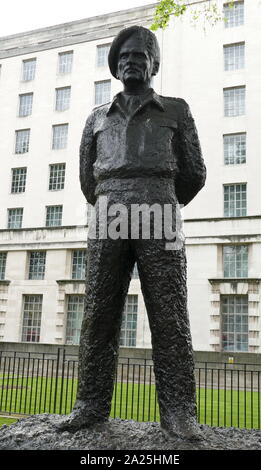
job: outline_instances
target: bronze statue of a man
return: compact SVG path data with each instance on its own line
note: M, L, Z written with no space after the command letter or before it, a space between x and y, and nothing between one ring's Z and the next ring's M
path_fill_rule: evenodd
M79 383L76 403L71 414L67 416L60 429L76 430L109 419L118 351L122 314L134 265L136 261L151 331L154 368L162 428L168 433L190 439L198 436L193 353L187 307L186 276L186 260L184 244L177 250L166 250L166 238L152 237L145 239L141 236L134 238L130 235L124 238L96 237L88 239L87 260L86 305L81 334L79 357ZM95 206L98 215L100 196L107 197L108 207L119 203L125 206L129 214L133 205L146 204L171 205L174 214L177 204L187 205L205 184L206 171L202 157L196 128L187 103L183 99L158 96L151 87L151 79L159 71L160 53L156 36L149 30L140 26L133 26L120 31L111 45L108 61L112 75L123 83L124 90L115 97L112 102L96 108L88 118L84 129L80 149L80 174L81 188L88 202Z

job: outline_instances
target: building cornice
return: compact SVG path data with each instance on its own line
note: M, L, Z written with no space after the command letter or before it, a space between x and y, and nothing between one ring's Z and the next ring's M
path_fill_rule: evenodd
M0 233L3 232L3 233L6 232L8 233L13 232L15 233L33 231L37 230L44 231L54 231L76 229L82 229L82 228L86 229L87 227L87 225L82 226L82 225L64 225L60 226L53 226L49 227L43 226L30 227L9 229L0 229Z
M62 249L85 248L87 243L88 225L80 226L74 225L72 226L48 227L35 227L15 229L0 229L0 251L8 251L40 249ZM241 243L261 243L261 233L257 231L256 223L247 233L247 228L241 219L238 226L222 225L218 226L210 224L210 220L206 219L203 224L191 225L185 223L184 226L186 245L218 244Z
M45 50L67 46L95 40L99 40L113 37L123 28L127 25L135 24L150 25L153 19L156 3L152 4L93 17L29 31L0 38L0 59L21 55L34 53Z
M37 227L33 228L9 230L5 229L0 230L0 247L1 251L14 251L44 249L60 249L75 248L76 249L85 248L87 243L87 233L88 231L87 226L63 226L59 227Z
M187 223L191 223L198 222L196 223L205 222L218 222L231 221L246 220L251 219L249 220L256 219L261 219L261 215L248 215L250 216L231 217L216 217L202 218L184 219L184 222Z

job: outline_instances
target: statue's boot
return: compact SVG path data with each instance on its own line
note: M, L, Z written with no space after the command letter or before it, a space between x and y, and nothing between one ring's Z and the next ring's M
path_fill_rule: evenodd
M77 400L74 407L72 411L69 415L64 416L56 426L57 430L62 432L64 431L75 432L84 428L89 428L106 422L108 418L106 418L94 410L90 409L84 401Z
M175 415L171 415L166 418L161 418L161 428L166 437L182 439L188 441L200 441L204 439L202 432L198 423L194 416L187 416L184 414L177 414Z

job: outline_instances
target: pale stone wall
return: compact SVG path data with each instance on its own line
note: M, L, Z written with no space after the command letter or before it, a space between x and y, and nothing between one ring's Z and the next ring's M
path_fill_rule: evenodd
M5 279L11 283L0 281L0 340L20 342L22 323L22 295L27 294L43 294L41 343L64 344L66 331L66 296L73 293L84 294L84 282L71 282L72 250L85 248L87 235L86 218L86 203L80 189L78 162L79 144L85 120L94 105L94 81L111 79L111 96L115 95L121 88L121 84L110 76L108 67L96 67L96 46L109 43L123 26L134 24L151 25L153 6L130 10L0 38L0 62L1 66L0 89L0 152L1 156L0 213L0 251L8 251ZM200 24L192 28L189 16L172 20L169 29L157 32L162 58L159 74L155 77L153 85L157 92L166 96L180 96L189 103L196 122L208 171L206 186L189 206L183 210L188 262L188 302L194 349L204 351L220 351L221 345L220 294L249 294L249 352L260 352L260 281L261 277L260 186L261 160L258 153L261 116L261 108L257 104L261 95L261 74L260 38L261 21L259 0L245 0L245 25L234 28L224 28L222 21L213 28ZM235 284L223 280L222 246L231 243L247 243L249 247L249 279ZM223 184L247 182L247 217L223 219ZM223 165L223 134L247 132L247 162L240 165ZM223 88L246 85L246 115L225 119L223 109ZM138 279L132 279L129 294L138 294L138 307L137 348L150 348L150 335L146 311ZM234 72L224 72L223 59L223 45L245 41L246 63L245 69ZM47 250L45 279L41 281L28 281L28 251L39 249ZM49 163L66 162L65 188L61 191L48 191L48 179ZM52 124L70 123L67 149L51 150ZM45 206L63 204L63 228L45 229ZM11 168L27 167L26 193L11 195ZM61 112L55 111L55 88L71 85L71 104L68 110ZM15 130L31 128L29 153L15 155ZM7 208L24 207L23 230L7 230ZM33 111L31 117L18 117L18 94L34 92ZM60 76L57 72L58 53L70 50L74 52L72 73ZM22 60L37 57L35 81L21 82ZM194 1L190 3L203 7L203 3Z

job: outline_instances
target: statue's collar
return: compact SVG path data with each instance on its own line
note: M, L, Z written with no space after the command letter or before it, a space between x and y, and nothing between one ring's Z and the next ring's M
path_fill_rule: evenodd
M151 88L150 88L146 94L140 96L145 98L141 99L141 106L142 108L149 103L153 103L157 105L161 111L165 111L165 109L163 105L161 97ZM119 98L122 92L119 92L113 99L111 103L107 112L107 116L113 112L117 107L121 108L119 100Z

